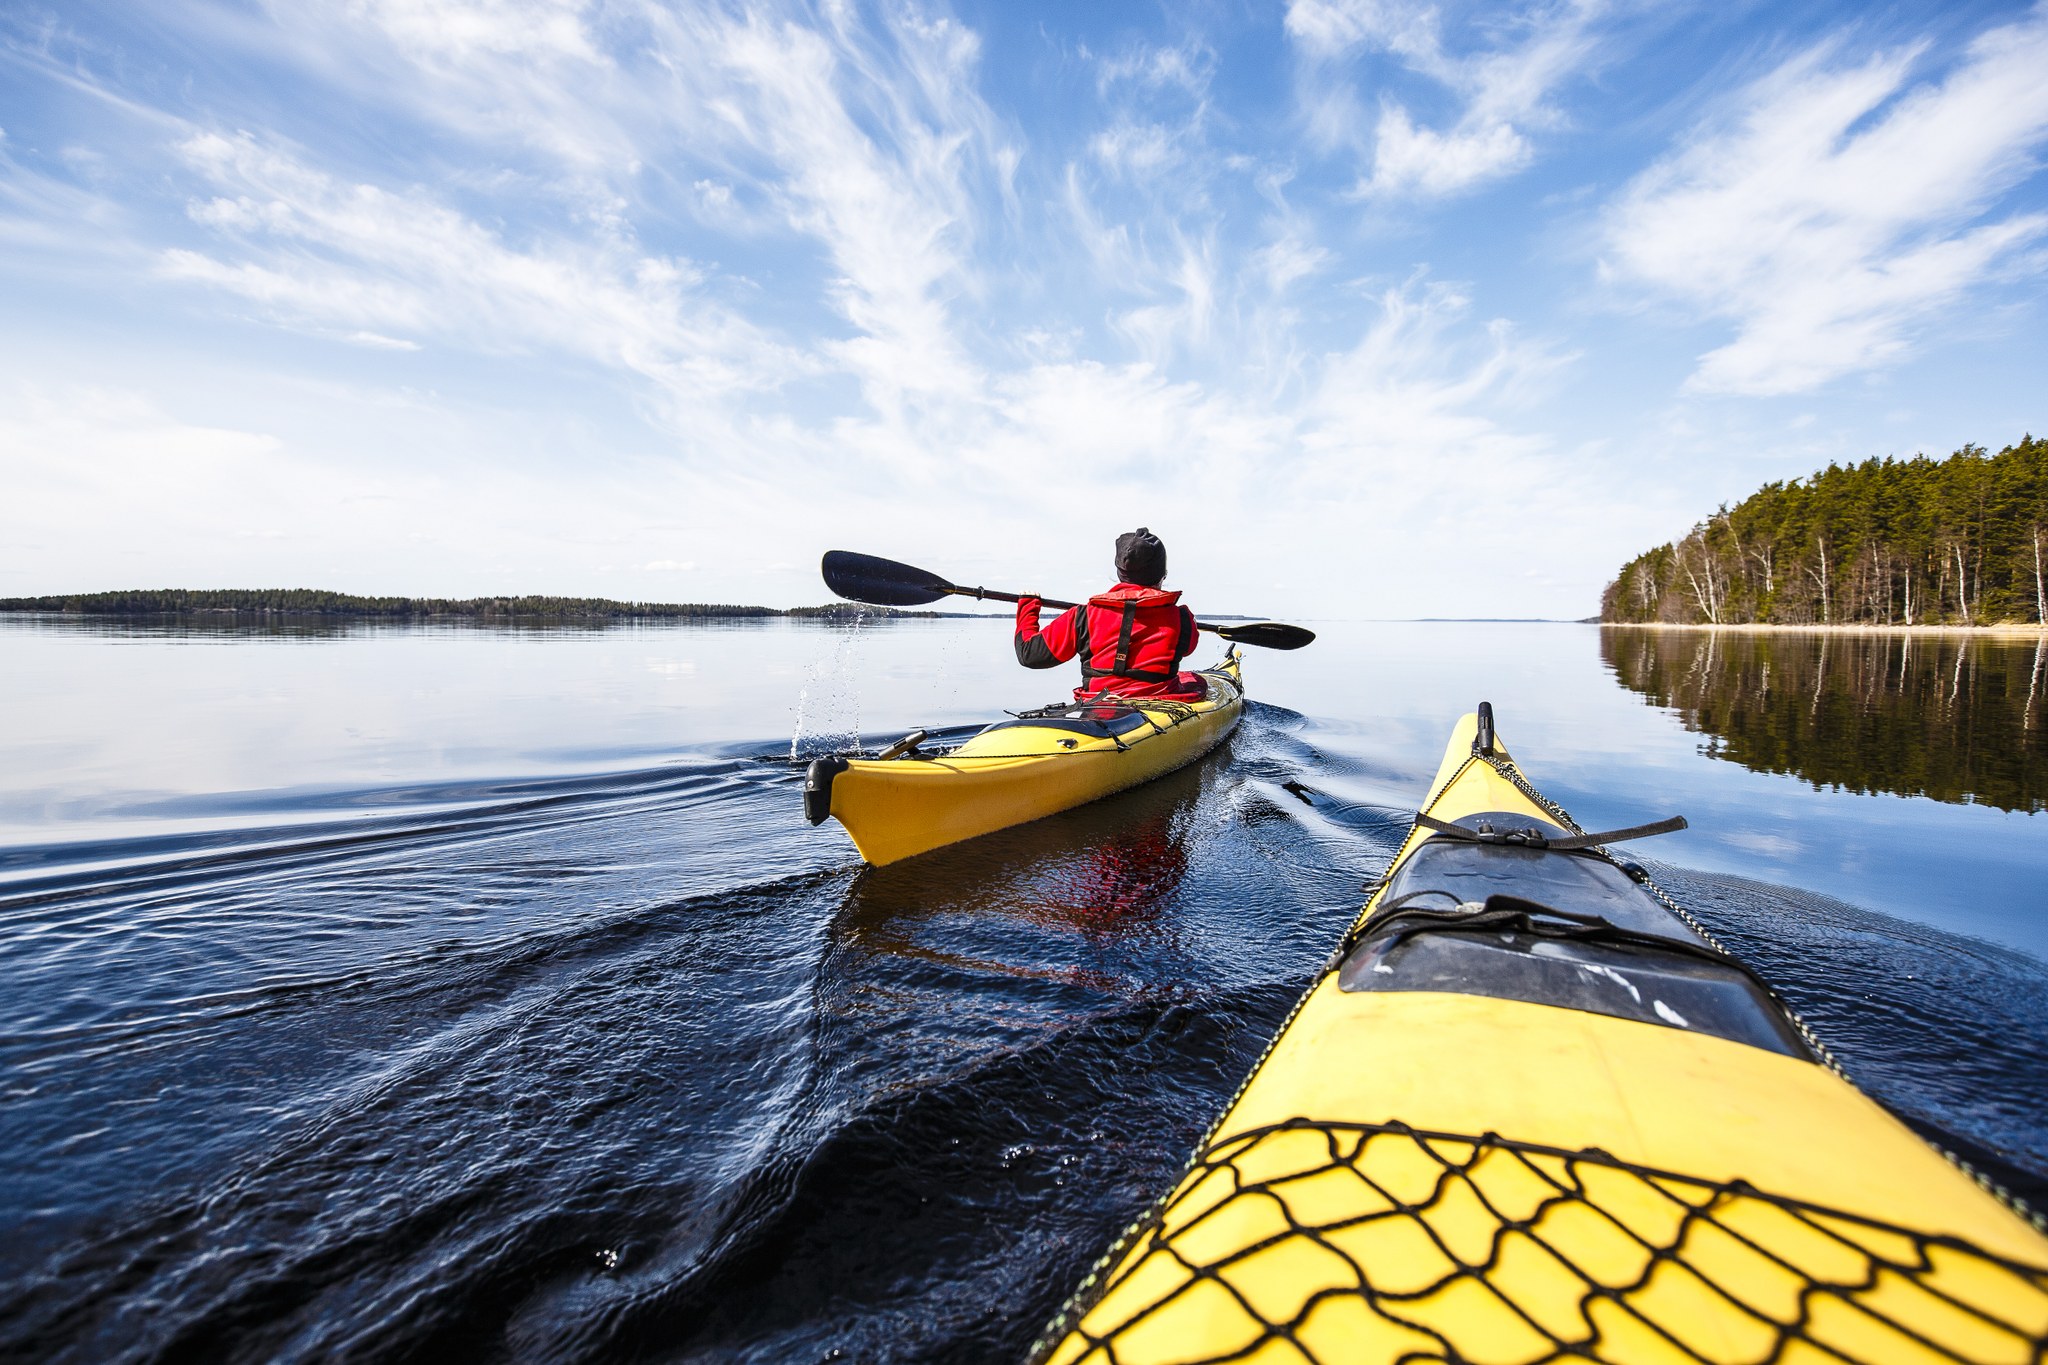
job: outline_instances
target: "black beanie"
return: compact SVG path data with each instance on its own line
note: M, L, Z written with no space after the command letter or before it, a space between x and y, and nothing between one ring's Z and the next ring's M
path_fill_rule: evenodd
M1156 586L1163 581L1168 566L1164 543L1143 526L1134 531L1120 535L1115 542L1115 568L1120 581L1146 586Z

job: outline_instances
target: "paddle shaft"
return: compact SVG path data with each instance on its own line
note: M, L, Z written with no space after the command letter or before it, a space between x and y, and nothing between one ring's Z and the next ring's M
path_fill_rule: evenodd
M972 589L955 585L948 590L954 595L1015 603L1023 600L1023 595L976 587ZM1062 610L1077 607L1078 603L1048 598L1039 598L1040 606ZM1196 620L1197 629L1214 633L1227 637L1233 628L1207 623Z
M981 587L960 587L921 568L856 552L835 550L825 553L820 570L828 587L842 597L879 606L900 608L927 605L951 595L1016 603L1023 600L1020 595ZM1234 643L1279 650L1296 650L1315 640L1314 633L1301 627L1275 622L1254 622L1232 627L1197 621L1197 627ZM1063 610L1079 604L1041 597L1041 605Z

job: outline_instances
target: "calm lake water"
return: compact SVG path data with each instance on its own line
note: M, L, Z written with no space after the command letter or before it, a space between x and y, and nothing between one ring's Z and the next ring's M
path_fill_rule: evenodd
M1487 697L1525 770L1591 829L1684 813L1694 827L1631 850L1800 1009L1864 1087L1911 1122L2037 1198L2048 1175L2048 942L2044 662L2033 640L1661 633L1546 624L1325 622L1312 649L1247 657L1248 720L1209 762L1123 797L879 871L862 871L843 832L801 820L803 758L1051 700L1060 684L1015 667L999 620L633 626L594 631L372 626L289 630L0 617L0 1152L0 1353L62 1359L416 1357L969 1360L1015 1358L1111 1238L1173 1177L1394 852L1456 716Z

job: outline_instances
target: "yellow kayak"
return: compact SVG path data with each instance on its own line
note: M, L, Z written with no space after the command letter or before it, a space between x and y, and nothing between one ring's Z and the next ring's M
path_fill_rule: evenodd
M1100 1261L1032 1354L1056 1365L1186 1365L1190 1362L1742 1362L2038 1362L2048 1357L2048 1240L2031 1214L1917 1136L1848 1082L1799 1020L1635 866L1603 846L1656 827L1589 836L1532 788L1494 737L1488 707L1458 727L1418 819L1381 886L1169 1194Z
M1119 792L1185 766L1210 752L1231 733L1243 711L1240 657L1233 647L1219 664L1198 674L1207 682L1207 695L1197 702L1144 698L1054 707L991 725L948 752L924 755L910 739L876 759L821 758L810 764L805 787L806 816L814 826L830 816L839 820L868 864L884 865L949 844L1047 816Z

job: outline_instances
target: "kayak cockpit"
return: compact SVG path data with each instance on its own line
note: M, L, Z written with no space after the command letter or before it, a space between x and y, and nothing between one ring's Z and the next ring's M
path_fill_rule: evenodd
M1149 723L1143 711L1094 705L1089 710L1100 714L1100 718L1087 714L1062 715L1058 714L1033 715L997 722L985 727L978 734L985 735L1015 729L1051 729L1103 739L1114 738L1144 728Z
M1098 738L1117 738L1141 729L1182 724L1204 713L1205 709L1241 698L1243 689L1233 665L1204 671L1198 674L1207 684L1207 693L1201 698L1109 695L1053 704L1015 714L1013 718L991 724L978 733L985 735L1013 729L1056 729Z
M1337 981L1343 991L1437 991L1529 1002L1693 1031L1804 1059L1813 1055L1764 985L1656 900L1624 864L1586 849L1552 850L1515 842L1475 842L1436 835L1418 845L1390 880L1374 913L1342 955ZM1465 829L1532 833L1562 840L1567 831L1524 815L1493 812L1460 818Z

